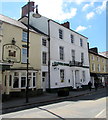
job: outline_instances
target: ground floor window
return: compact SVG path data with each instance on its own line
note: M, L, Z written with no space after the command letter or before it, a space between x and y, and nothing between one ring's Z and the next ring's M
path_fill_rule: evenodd
M27 82L27 72L26 71L22 72L18 71L20 72L13 72L13 78L12 76L13 80L12 78L13 84L13 88L26 88ZM36 86L36 72L31 72L33 71L29 72L28 79L30 89L31 88L37 87Z
M21 77L21 87L26 87L26 77Z
M18 72L14 72L13 84L13 88L19 88L19 73Z
M61 69L60 72L60 78L61 82L64 82L64 69Z
M85 71L82 71L82 78L83 76L82 82L85 82Z

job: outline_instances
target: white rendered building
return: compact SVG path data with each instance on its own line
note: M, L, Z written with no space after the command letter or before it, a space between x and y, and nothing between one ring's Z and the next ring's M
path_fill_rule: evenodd
M38 19L33 17L34 12L31 12L30 17L30 25L36 28L49 36L48 49L49 47L48 54L48 81L45 88L52 89L64 87L71 87L74 89L81 88L82 85L87 85L90 80L89 63L88 53L88 49L87 40L88 38L70 29L69 22L62 24L60 24L54 21L43 16L42 16L39 18ZM26 21L24 16L21 21L24 22Z

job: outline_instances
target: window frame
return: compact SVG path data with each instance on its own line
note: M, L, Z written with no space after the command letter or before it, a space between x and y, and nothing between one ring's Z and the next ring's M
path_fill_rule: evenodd
M71 41L72 45L74 42L74 35L72 34L70 34Z
M26 89L27 83L27 78L26 73L27 75L26 71L20 71L22 72L18 71L13 72L13 74L12 77L13 75L12 79L12 89ZM27 77L31 78L32 79L28 82L30 82L29 85L30 90L32 88L36 88L36 71L29 71L31 72L28 72L32 74ZM14 75L15 72L18 72L19 73L18 78L19 78L18 83L18 87L14 87L14 77L17 77L15 76ZM26 78L25 81L25 86L22 86L22 82L21 77L25 77ZM33 79L35 78L35 85L34 87L34 82L33 84L34 80ZM25 73L25 75L22 75L22 73ZM35 73L35 74L34 75L34 73Z
M59 39L63 39L63 30L61 29L59 29Z
M64 47L63 46L59 46L59 56L60 60L64 60Z
M22 34L22 42L27 42L27 31L23 31Z
M42 63L43 65L47 65L47 52L43 51L42 54Z
M72 61L75 61L75 50L73 48L71 51Z
M42 38L42 45L46 47L47 47L47 39L46 38Z
M60 79L60 80L62 84L65 80L65 70L64 69L60 69ZM64 73L61 74L62 71Z
M22 57L21 62L23 63L27 63L27 48L22 48L22 54L21 59ZM26 50L26 54L24 54L24 50Z
M81 52L81 62L84 63L84 54L85 53Z
M80 38L80 46L83 47L83 40L84 39Z

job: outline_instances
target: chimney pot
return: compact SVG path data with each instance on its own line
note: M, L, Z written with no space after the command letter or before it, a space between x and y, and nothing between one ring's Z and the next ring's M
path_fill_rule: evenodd
M62 24L61 25L69 29L70 29L70 23L68 21Z

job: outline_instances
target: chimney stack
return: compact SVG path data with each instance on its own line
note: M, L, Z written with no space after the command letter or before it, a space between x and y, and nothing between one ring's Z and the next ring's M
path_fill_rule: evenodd
M61 25L69 29L70 29L70 23L68 21L62 24Z
M28 2L26 5L22 7L22 17L26 16L28 14ZM30 4L30 8L29 12L34 12L34 2L32 0L29 4Z

